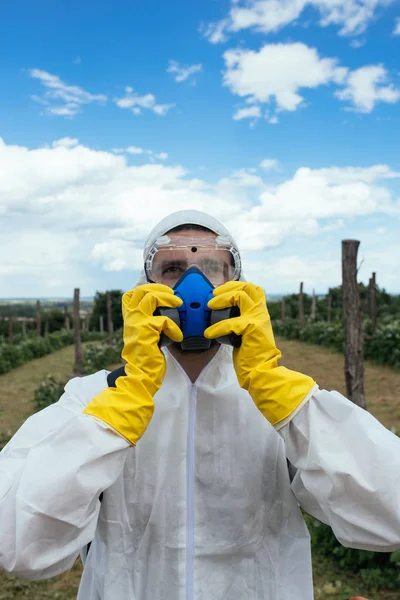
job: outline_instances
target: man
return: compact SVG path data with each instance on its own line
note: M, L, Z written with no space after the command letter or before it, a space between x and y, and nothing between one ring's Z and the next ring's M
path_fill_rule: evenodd
M219 221L196 211L181 211L162 221L149 236L144 253L145 268L138 287L123 296L125 376L118 377L112 387L107 386L107 371L69 381L59 402L29 418L0 455L0 566L24 579L50 578L70 568L81 551L85 564L78 600L311 600L313 596L310 544L300 507L332 527L338 539L346 546L387 552L400 548L400 441L372 416L336 392L321 391L311 377L281 368L264 296L260 288L244 281L236 244ZM204 332L210 348L192 353L181 351L182 331L170 318L153 314L161 307L177 308L182 304L170 285L191 265L224 276L209 305L214 310L238 305L241 315L215 324ZM233 332L242 337L239 349L216 343L215 339ZM160 351L159 342L162 333L174 341L174 345ZM162 252L169 250L173 259L168 264Z

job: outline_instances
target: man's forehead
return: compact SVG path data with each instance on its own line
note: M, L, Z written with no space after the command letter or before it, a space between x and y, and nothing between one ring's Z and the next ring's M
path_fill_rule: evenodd
M193 239L193 242L200 239L207 239L212 240L217 238L217 234L210 231L191 229L187 229L176 232L167 233L168 237L173 241L184 238L189 244Z

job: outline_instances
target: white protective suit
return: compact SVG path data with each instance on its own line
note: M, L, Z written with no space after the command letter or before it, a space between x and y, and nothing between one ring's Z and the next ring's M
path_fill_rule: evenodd
M257 409L248 393L238 385L229 347L222 347L193 385L174 357L166 350L167 368L164 383L155 397L155 412L148 428L135 448L102 421L81 413L88 402L107 386L107 371L69 381L59 402L30 417L0 454L0 566L21 578L32 579L50 578L69 569L81 551L85 564L78 600L313 600L310 538L299 507L330 525L342 545L370 550L392 551L400 547L400 440L371 416L338 393L318 389L290 422L277 432ZM152 236L152 240L183 220L187 213L162 222ZM195 215L192 219L222 234L221 226L211 218ZM293 481L289 475L287 458L292 466ZM87 558L85 547L93 539Z

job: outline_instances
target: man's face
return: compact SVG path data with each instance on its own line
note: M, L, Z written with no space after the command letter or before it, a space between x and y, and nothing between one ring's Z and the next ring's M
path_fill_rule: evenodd
M164 252L160 251L155 260L155 270L157 274L157 282L168 286L173 287L186 270L195 264L216 287L230 280L232 273L232 256L228 250L216 249L213 242L218 236L212 232L190 229L167 234L171 241L172 248ZM186 245L186 250L181 248ZM172 246L176 245L176 249Z

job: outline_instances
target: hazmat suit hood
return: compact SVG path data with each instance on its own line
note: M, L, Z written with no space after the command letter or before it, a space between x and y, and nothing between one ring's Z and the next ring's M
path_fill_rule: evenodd
M216 234L227 238L234 247L238 250L238 245L233 237L226 227L222 223L212 216L201 211L188 209L175 212L162 219L151 231L144 245L143 256L145 262L149 251L157 239L176 227L184 225L196 225L204 227L212 231ZM146 283L146 276L143 268L137 285L141 285ZM240 280L245 281L242 271L241 273Z

